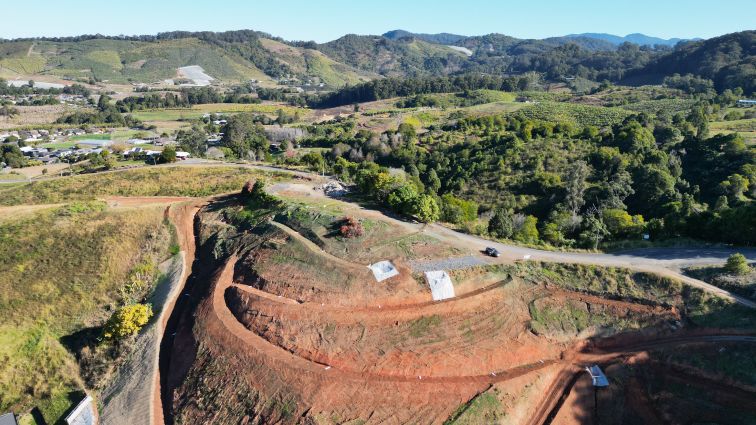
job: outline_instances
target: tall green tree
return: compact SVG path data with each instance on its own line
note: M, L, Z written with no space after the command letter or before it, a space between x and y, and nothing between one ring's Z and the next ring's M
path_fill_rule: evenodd
M584 195L587 185L586 180L589 174L589 169L587 163L584 161L576 161L570 169L565 177L565 187L566 193L565 198L565 202L569 211L576 216L585 203Z
M488 232L495 237L500 238L509 238L513 235L514 227L511 214L500 208L496 209L488 224Z
M231 149L237 157L242 158L259 157L267 153L269 146L269 142L266 137L264 129L257 123L255 115L244 113L230 117L224 129L224 135L221 141L222 145Z

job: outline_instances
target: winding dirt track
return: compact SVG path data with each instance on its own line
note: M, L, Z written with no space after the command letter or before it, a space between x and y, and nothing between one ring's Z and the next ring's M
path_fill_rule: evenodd
M266 356L282 361L290 368L298 370L326 375L330 378L364 381L415 382L426 384L442 384L471 382L485 384L490 384L515 378L558 362L556 359L533 363L484 375L460 376L427 376L367 373L362 371L352 370L329 365L325 359L311 359L296 355L276 345L272 344L254 332L250 331L238 320L227 306L225 294L228 289L235 286L233 280L233 274L237 259L235 255L227 261L219 275L212 294L213 315L227 330L250 348L255 350Z

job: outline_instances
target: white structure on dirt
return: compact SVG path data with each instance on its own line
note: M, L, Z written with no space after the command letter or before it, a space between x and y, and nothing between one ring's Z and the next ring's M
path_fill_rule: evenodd
M369 265L368 267L372 272L376 280L376 281L380 282L395 276L399 275L399 272L393 264L389 261L381 261L374 264Z
M454 288L450 277L446 271L440 270L438 271L429 271L424 273L431 290L433 299L434 301L438 301L455 297Z
M65 419L66 423L69 425L95 425L95 415L91 396L87 395Z

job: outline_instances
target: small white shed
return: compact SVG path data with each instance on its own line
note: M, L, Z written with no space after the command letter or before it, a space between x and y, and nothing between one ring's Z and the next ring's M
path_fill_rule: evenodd
M450 277L446 271L441 270L439 271L429 271L424 273L431 290L433 299L434 301L438 301L455 297L454 288Z

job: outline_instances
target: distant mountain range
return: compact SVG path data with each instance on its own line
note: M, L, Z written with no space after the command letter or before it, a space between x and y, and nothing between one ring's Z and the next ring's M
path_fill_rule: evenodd
M603 33L583 33L579 34L571 34L564 37L573 38L577 37L590 38L606 41L615 45L619 45L625 42L635 43L634 44L651 46L656 45L674 46L681 41L694 41L703 40L700 38L689 39L675 38L665 39L638 33L629 34L623 37L615 35Z
M616 47L624 42L628 42L643 46L643 45L650 46L656 45L673 46L682 41L697 41L702 39L700 38L689 39L675 38L665 39L638 33L629 34L624 37L605 33L583 33L579 34L571 34L559 37L551 37L543 40L576 39L593 39L607 42ZM456 45L463 43L466 39L475 37L446 33L431 34L419 33L414 33L400 29L390 31L383 34L383 37L394 40L410 37L437 44Z
M334 88L387 77L399 78L472 74L498 76L515 76L530 72L538 73L545 81L571 81L577 77L593 81L609 81L621 83L660 83L665 76L691 74L712 80L717 89L741 87L747 94L756 91L756 31L743 31L701 41L678 43L676 39L665 40L637 34L620 37L603 34L577 34L538 40L517 38L501 34L466 36L447 33L435 34L418 34L400 30L390 31L382 36L349 34L330 42L288 41L253 29L222 32L191 32L181 31L139 36L118 36L86 35L74 37L0 40L0 76L7 79L29 79L38 76L63 78L75 81L108 81L114 83L150 83L178 77L178 68L197 65L218 82L233 83L255 79L268 86L291 80ZM641 48L635 43L652 44L652 48Z

